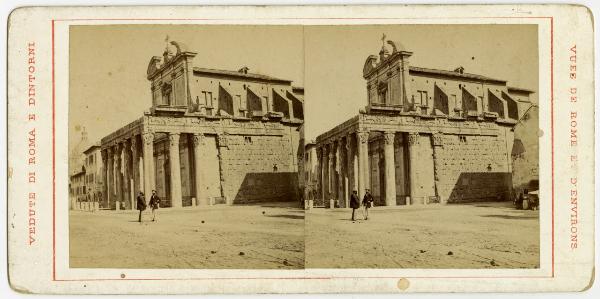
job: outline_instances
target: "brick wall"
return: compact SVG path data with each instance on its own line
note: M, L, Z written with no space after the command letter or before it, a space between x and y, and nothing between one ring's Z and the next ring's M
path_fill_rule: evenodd
M438 194L450 202L463 202L501 199L506 199L507 193L510 189L510 164L507 149L506 137L503 132L500 136L448 135L443 135L443 146L434 147L435 152Z

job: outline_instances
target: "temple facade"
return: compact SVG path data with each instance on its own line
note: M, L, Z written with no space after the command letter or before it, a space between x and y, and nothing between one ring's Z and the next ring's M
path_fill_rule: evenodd
M511 190L511 154L514 138L513 128L522 115L531 105L529 97L532 91L507 85L507 81L468 73L461 66L452 71L423 68L410 65L410 59L413 54L397 42L388 41L383 44L378 56L372 55L365 60L363 71L367 92L366 105L357 115L317 137L316 141L317 169L319 183L315 206L336 207L348 207L349 196L353 190L357 190L361 199L366 189L370 189L377 205L392 205L480 201L494 199L509 199Z
M300 147L300 128L304 118L303 88L292 86L292 81L259 74L251 73L248 67L242 67L237 71L220 70L194 67L193 62L196 53L188 50L184 44L170 41L162 56L155 56L150 59L146 74L152 91L152 106L137 119L103 138L101 144L104 190L103 207L133 209L138 191L143 191L148 199L153 189L157 191L163 207L176 207L225 203L249 203L257 201L291 201L297 199L298 151Z

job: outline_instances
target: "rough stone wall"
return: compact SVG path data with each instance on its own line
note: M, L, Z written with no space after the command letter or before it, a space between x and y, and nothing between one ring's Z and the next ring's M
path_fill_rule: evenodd
M281 201L296 201L295 189L298 181L295 151L299 138L293 138L291 134L299 134L294 130L287 130L283 136L247 135L227 135L227 146L220 148L224 181L222 182L224 194L228 199L233 199L234 204L258 202Z
M443 146L435 146L434 150L437 161L437 167L436 171L438 194L449 202L463 202L505 199L510 189L510 165L505 135L495 136L455 135L443 135Z

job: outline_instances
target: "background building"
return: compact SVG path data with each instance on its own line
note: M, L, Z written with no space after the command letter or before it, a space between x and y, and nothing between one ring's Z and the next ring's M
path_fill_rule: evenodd
M514 137L513 128L528 107L530 91L508 86L505 80L468 73L460 66L451 71L423 68L410 65L410 57L414 54L396 42L389 41L383 44L378 56L372 55L367 58L363 67L363 76L367 83L368 97L366 107L359 114L317 137L318 169L320 176L319 200L315 205L347 207L350 190L358 190L361 198L366 188L371 190L377 205L391 205L412 203L477 201L493 199L508 199L510 195L512 168L511 153Z
M94 144L84 151L85 157L85 182L87 190L86 201L91 202L102 202L104 197L103 196L103 191L104 187L103 180L103 173L104 169L102 164L101 153L101 148L99 144Z
M155 189L162 201L161 205L175 207L216 203L245 203L264 201L297 200L298 153L300 146L300 135L299 128L303 122L303 89L291 86L292 81L249 72L249 68L244 66L237 71L218 70L194 67L193 62L196 53L188 50L182 43L171 41L162 56L151 57L147 70L147 78L151 82L152 96L152 108L141 117L103 138L101 143L103 164L106 200L108 206L114 207L116 202L121 202L125 208L133 208L135 195L141 190L148 196Z
M539 186L539 108L535 105L529 107L521 117L519 121L514 128L514 143L511 154L513 170L512 175L514 192L517 197L529 191L538 190Z

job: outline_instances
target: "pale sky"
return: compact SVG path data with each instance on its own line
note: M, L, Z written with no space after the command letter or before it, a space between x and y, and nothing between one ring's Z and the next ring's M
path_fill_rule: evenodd
M152 56L161 56L165 47L165 38L168 34L170 39L185 43L190 51L198 52L194 60L194 66L230 70L237 70L243 66L248 66L251 72L292 80L294 86L303 86L304 64L302 26L248 26L170 25L116 25L112 26L72 26L70 30L70 43L69 150L81 139L78 127L85 126L92 143L143 115L143 111L151 106L150 82L146 78L147 65Z
M305 28L305 136L307 140L314 140L317 136L356 115L367 103L366 82L361 75L364 63L368 55L377 55L382 45L381 36L385 33L388 39L402 43L407 51L413 51L409 64L416 66L446 70L452 70L459 66L463 66L466 72L507 80L509 85L528 89L538 92L538 50L537 25L371 25L369 26L310 26ZM533 101L537 102L537 92L533 97Z

